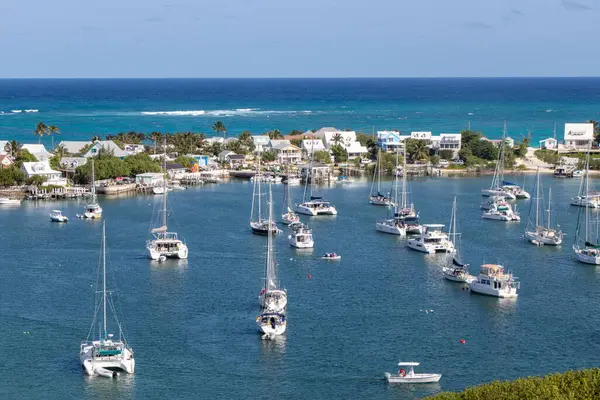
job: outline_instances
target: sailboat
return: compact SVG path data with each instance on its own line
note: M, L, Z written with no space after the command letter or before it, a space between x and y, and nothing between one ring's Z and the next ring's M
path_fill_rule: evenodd
M256 322L260 331L269 339L275 336L283 334L286 330L287 322L285 314L285 309L287 305L287 290L279 288L278 272L277 274L278 264L275 258L275 248L273 240L273 231L268 231L267 253L265 271L264 286L259 296L259 301L261 308L261 314L256 318ZM269 208L268 220L269 224L273 222L273 213L271 184L269 184L269 200L268 204Z
M315 179L313 179L313 158L314 150L311 154L309 165L304 177L305 181L304 193L302 203L296 204L295 211L297 213L311 216L324 215L337 215L337 211L336 207L322 197L313 195L314 183ZM311 194L310 197L307 201L307 193ZM308 189L310 181L310 192Z
M117 318L115 311L115 307L112 300L112 296L107 297L106 280L106 240L105 223L103 223L102 234L102 287L101 296L96 296L97 302L95 307L94 318L87 339L80 344L80 359L83 370L90 376L100 376L112 378L117 377L119 369L120 370L130 374L134 374L135 364L133 351L126 341L122 334L121 324ZM108 333L107 324L107 303L113 312L119 333L118 339L114 339L114 335ZM103 316L102 323L100 327L101 331L97 340L89 340L95 327L97 312L102 307Z
M86 206L86 209L82 216L87 219L97 219L101 218L102 214L102 209L97 202L97 198L95 184L94 158L91 156L91 184L92 202Z
M282 223L288 225L292 223L300 221L299 216L293 211L292 206L290 183L284 186L284 193L282 205L282 212L281 219Z
M551 189L549 189L547 217L547 223L544 227L543 218L540 214L541 189L539 167L538 168L536 178L535 219L535 224L532 223L532 212L533 202L531 203L529 212L528 225L524 234L525 239L534 244L539 245L561 245L563 238L563 233L559 229L559 227L553 228L551 226Z
M516 195L509 191L504 189L503 186L505 184L504 177L505 148L506 136L506 122L505 120L503 131L502 141L500 145L500 151L498 161L495 170L492 182L489 189L482 189L481 193L483 197L484 196L501 196L507 199L512 200L516 199Z
M600 265L600 247L598 231L596 230L595 238L592 239L592 230L590 224L590 210L591 206L586 206L584 210L580 209L577 223L575 244L573 246L573 250L576 258L579 262L596 265ZM584 193L588 193L589 187L589 147L586 157L585 170L583 180ZM585 214L584 228L583 226L584 234L582 237L582 225L581 227L582 214Z
M188 247L183 241L179 239L177 232L168 232L167 223L167 200L168 194L166 173L163 179L162 208L160 212L160 225L150 230L153 238L147 241L146 246L149 257L153 260L157 260L161 261L167 258L188 259ZM166 152L162 162L166 163ZM166 164L164 170L166 172Z
M393 199L389 195L387 196L381 193L381 149L379 149L376 166L374 172L373 180L369 197L369 202L374 205L385 206L393 206ZM377 191L375 195L373 191L375 184L377 181Z
M453 205L450 223L451 230L449 236L455 249L455 254L448 253L445 265L442 270L443 277L449 280L457 282L469 283L476 279L470 275L469 276L468 264L463 263L460 258L459 247L457 241L457 235L459 235L456 230L457 210L457 204L456 197L454 197Z
M393 191L393 196L391 204L388 207L388 219L376 220L376 230L380 232L402 236L406 236L406 226L403 220L396 217L396 210L398 203L398 174L394 174ZM396 171L398 166L398 150L396 153Z
M267 221L262 217L262 199L265 195L262 191L262 186L263 176L261 173L261 166L260 162L261 156L259 152L257 172L254 177L253 192L250 221L250 227L253 233L262 235L266 235L271 231L275 234L283 232L277 227L276 222L271 219ZM255 208L257 209L255 214Z
M574 206L583 207L596 208L600 207L600 193L594 192L589 192L588 181L588 172L587 169L581 177L580 185L578 195L571 198L569 203ZM586 157L586 168L590 169L589 168L589 152L590 148L588 146L588 151Z
M418 223L419 219L419 213L416 211L413 203L408 204L408 187L407 178L406 147L404 147L403 152L402 184L402 190L399 205L396 201L395 208L394 218L398 219L404 222L406 226L406 234L421 234L424 228ZM397 174L397 168L396 170L396 176Z

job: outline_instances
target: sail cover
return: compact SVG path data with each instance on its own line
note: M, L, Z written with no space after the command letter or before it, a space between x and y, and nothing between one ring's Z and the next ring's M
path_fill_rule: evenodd
M600 248L600 244L596 243L596 244L586 241L585 244L585 246L590 247L596 248Z
M154 228L150 231L153 233L162 233L167 231L167 226L165 225L162 226L157 228Z
M454 257L452 261L454 265L460 267L464 267L465 265L465 264L460 262L455 258Z
M518 186L517 184L506 181L502 181L502 184L508 186Z

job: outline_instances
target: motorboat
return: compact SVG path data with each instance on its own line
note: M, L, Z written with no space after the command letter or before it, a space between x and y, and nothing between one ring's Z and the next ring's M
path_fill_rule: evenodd
M530 194L521 187L518 185L509 182L503 181L503 185L502 187L503 191L508 192L514 195L516 200L517 199L528 199L530 198Z
M341 255L339 255L336 253L325 253L321 258L321 259L328 260L339 260L341 259Z
M87 375L111 378L117 377L118 371L122 371L126 373L133 374L135 369L135 361L133 351L126 341L122 334L121 325L116 315L116 308L113 302L113 296L107 296L106 281L106 243L105 224L103 224L102 235L102 287L101 296L96 296L97 302L95 309L92 327L96 326L96 318L100 309L102 309L103 323L99 337L95 340L89 340L93 330L91 328L88 334L88 338L80 344L80 360L82 368ZM115 322L119 332L118 338L115 338L113 334L108 334L107 317L107 310L109 309L113 311Z
M180 181L176 180L172 180L169 185L168 189L174 191L180 191L188 189L184 186L182 186Z
M527 227L524 233L524 238L531 243L538 245L552 245L556 246L561 244L563 240L563 234L558 225L552 228L551 207L551 189L549 189L548 202L548 208L546 212L546 224L544 224L544 214L540 215L540 211L541 189L539 169L538 167L537 176L535 206L535 219L533 219L533 213L532 208L534 203L531 202Z
M488 197L481 203L480 208L483 210L488 210L498 208L499 205L501 207L499 208L504 208L507 203L506 204L505 197L503 196L491 196L489 197Z
M21 200L16 199L12 199L5 197L0 197L0 205L9 205L13 206L22 204L21 203Z
M480 266L480 272L476 279L471 282L469 287L472 292L491 296L506 298L513 298L518 296L516 291L520 288L520 284L511 272L505 274L503 265L491 264L485 264Z
M373 180L369 196L369 200L370 204L374 205L383 206L393 206L395 205L392 198L389 193L386 195L381 192L381 149L379 149L376 166L375 165ZM376 191L374 191L376 182Z
M382 219L376 221L376 230L383 233L391 234L401 236L407 236L407 231L406 224L400 219L394 218L389 219Z
M59 210L52 210L52 211L49 215L51 221L54 222L60 222L58 223L68 222L69 220L67 216L63 215L61 211Z
M449 237L453 244L456 251L454 254L448 253L446 258L444 267L442 269L442 274L444 278L451 281L465 283L469 283L476 278L469 274L468 265L460 261L459 242L458 238L460 237L456 227L457 223L457 204L456 197L454 197L451 217L450 222L450 232Z
M292 232L288 237L289 242L291 246L302 249L305 248L314 248L314 242L311 230L306 225L302 224L298 227L292 231Z
M283 183L285 184L292 185L297 185L301 184L301 177L300 177L296 175L288 175L283 179Z
M415 367L419 366L419 362L399 362L398 365L399 369L397 374L385 373L385 378L388 383L437 383L441 378L441 374L429 374L415 373L414 370Z
M520 217L518 213L513 210L511 205L505 202L497 203L496 202L496 206L486 211L482 215L483 219L495 220L508 222L513 221L520 221Z
M158 213L156 213L156 221L150 231L152 238L146 241L146 248L149 258L155 261L160 261L163 257L167 258L188 259L188 248L184 241L181 240L176 232L169 232L167 225L167 206L168 190L166 190L166 176L163 180L163 189L161 207ZM166 160L166 153L163 159ZM166 164L163 169L166 170ZM165 146L166 149L166 141Z
M417 238L410 239L407 241L407 245L410 249L426 253L433 254L437 252L455 253L455 248L447 233L443 232L444 224L424 224L422 226L424 230Z
M92 202L86 206L86 210L84 212L80 217L87 219L98 219L102 217L102 209L97 202L96 190L95 183L95 176L94 159L95 158L91 157L91 184Z
M260 332L264 334L263 337L265 339L271 339L277 336L284 334L286 330L287 324L287 319L285 314L276 312L264 311L256 318L256 322Z
M579 177L583 176L584 172L585 171L579 170L574 170L572 176L575 177Z

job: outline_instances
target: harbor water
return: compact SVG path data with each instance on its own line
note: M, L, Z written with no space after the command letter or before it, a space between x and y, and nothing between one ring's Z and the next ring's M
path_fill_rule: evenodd
M296 251L287 244L287 226L275 240L281 282L289 291L287 334L272 341L261 340L255 324L264 268L266 238L251 234L249 224L252 184L246 181L192 188L169 195L170 227L184 237L191 251L187 261L150 262L144 252L152 211L159 196L100 197L107 229L109 288L114 290L125 334L136 355L136 374L114 380L85 377L79 362L79 342L85 339L93 316L96 275L99 260L102 222L73 219L85 207L85 202L23 202L20 208L0 208L0 255L0 346L2 353L0 399L46 398L135 399L164 398L190 399L209 398L317 398L414 399L445 390L457 390L485 382L599 365L600 321L597 302L600 294L600 269L575 262L571 251L579 209L568 206L568 198L577 193L579 181L543 178L545 188L552 184L553 209L566 236L562 247L537 247L522 241L530 201L516 201L523 220L518 224L481 220L480 189L489 186L491 178L419 179L410 182L411 195L424 223L449 223L453 196L457 196L461 253L474 274L482 263L500 263L520 278L519 299L505 300L473 294L440 276L443 255L425 255L406 249L404 239L375 232L375 220L386 216L385 208L368 205L369 181L321 188L320 193L337 205L339 215L332 217L302 217L314 231L314 251ZM384 372L396 372L398 360L421 362L417 372L442 373L440 384L414 385L387 385L383 379ZM72 218L68 224L50 223L48 213L56 207ZM319 259L326 250L343 256L339 263ZM274 185L275 210L279 210L284 186ZM295 201L302 195L302 186L292 189ZM534 176L527 177L526 189L532 192Z

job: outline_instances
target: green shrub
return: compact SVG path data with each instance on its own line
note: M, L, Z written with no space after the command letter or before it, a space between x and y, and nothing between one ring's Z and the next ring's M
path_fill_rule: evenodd
M543 149L539 149L541 150L536 150L534 153L535 157L544 162L550 164L554 165L558 164L560 160L560 156L557 151L553 150Z

